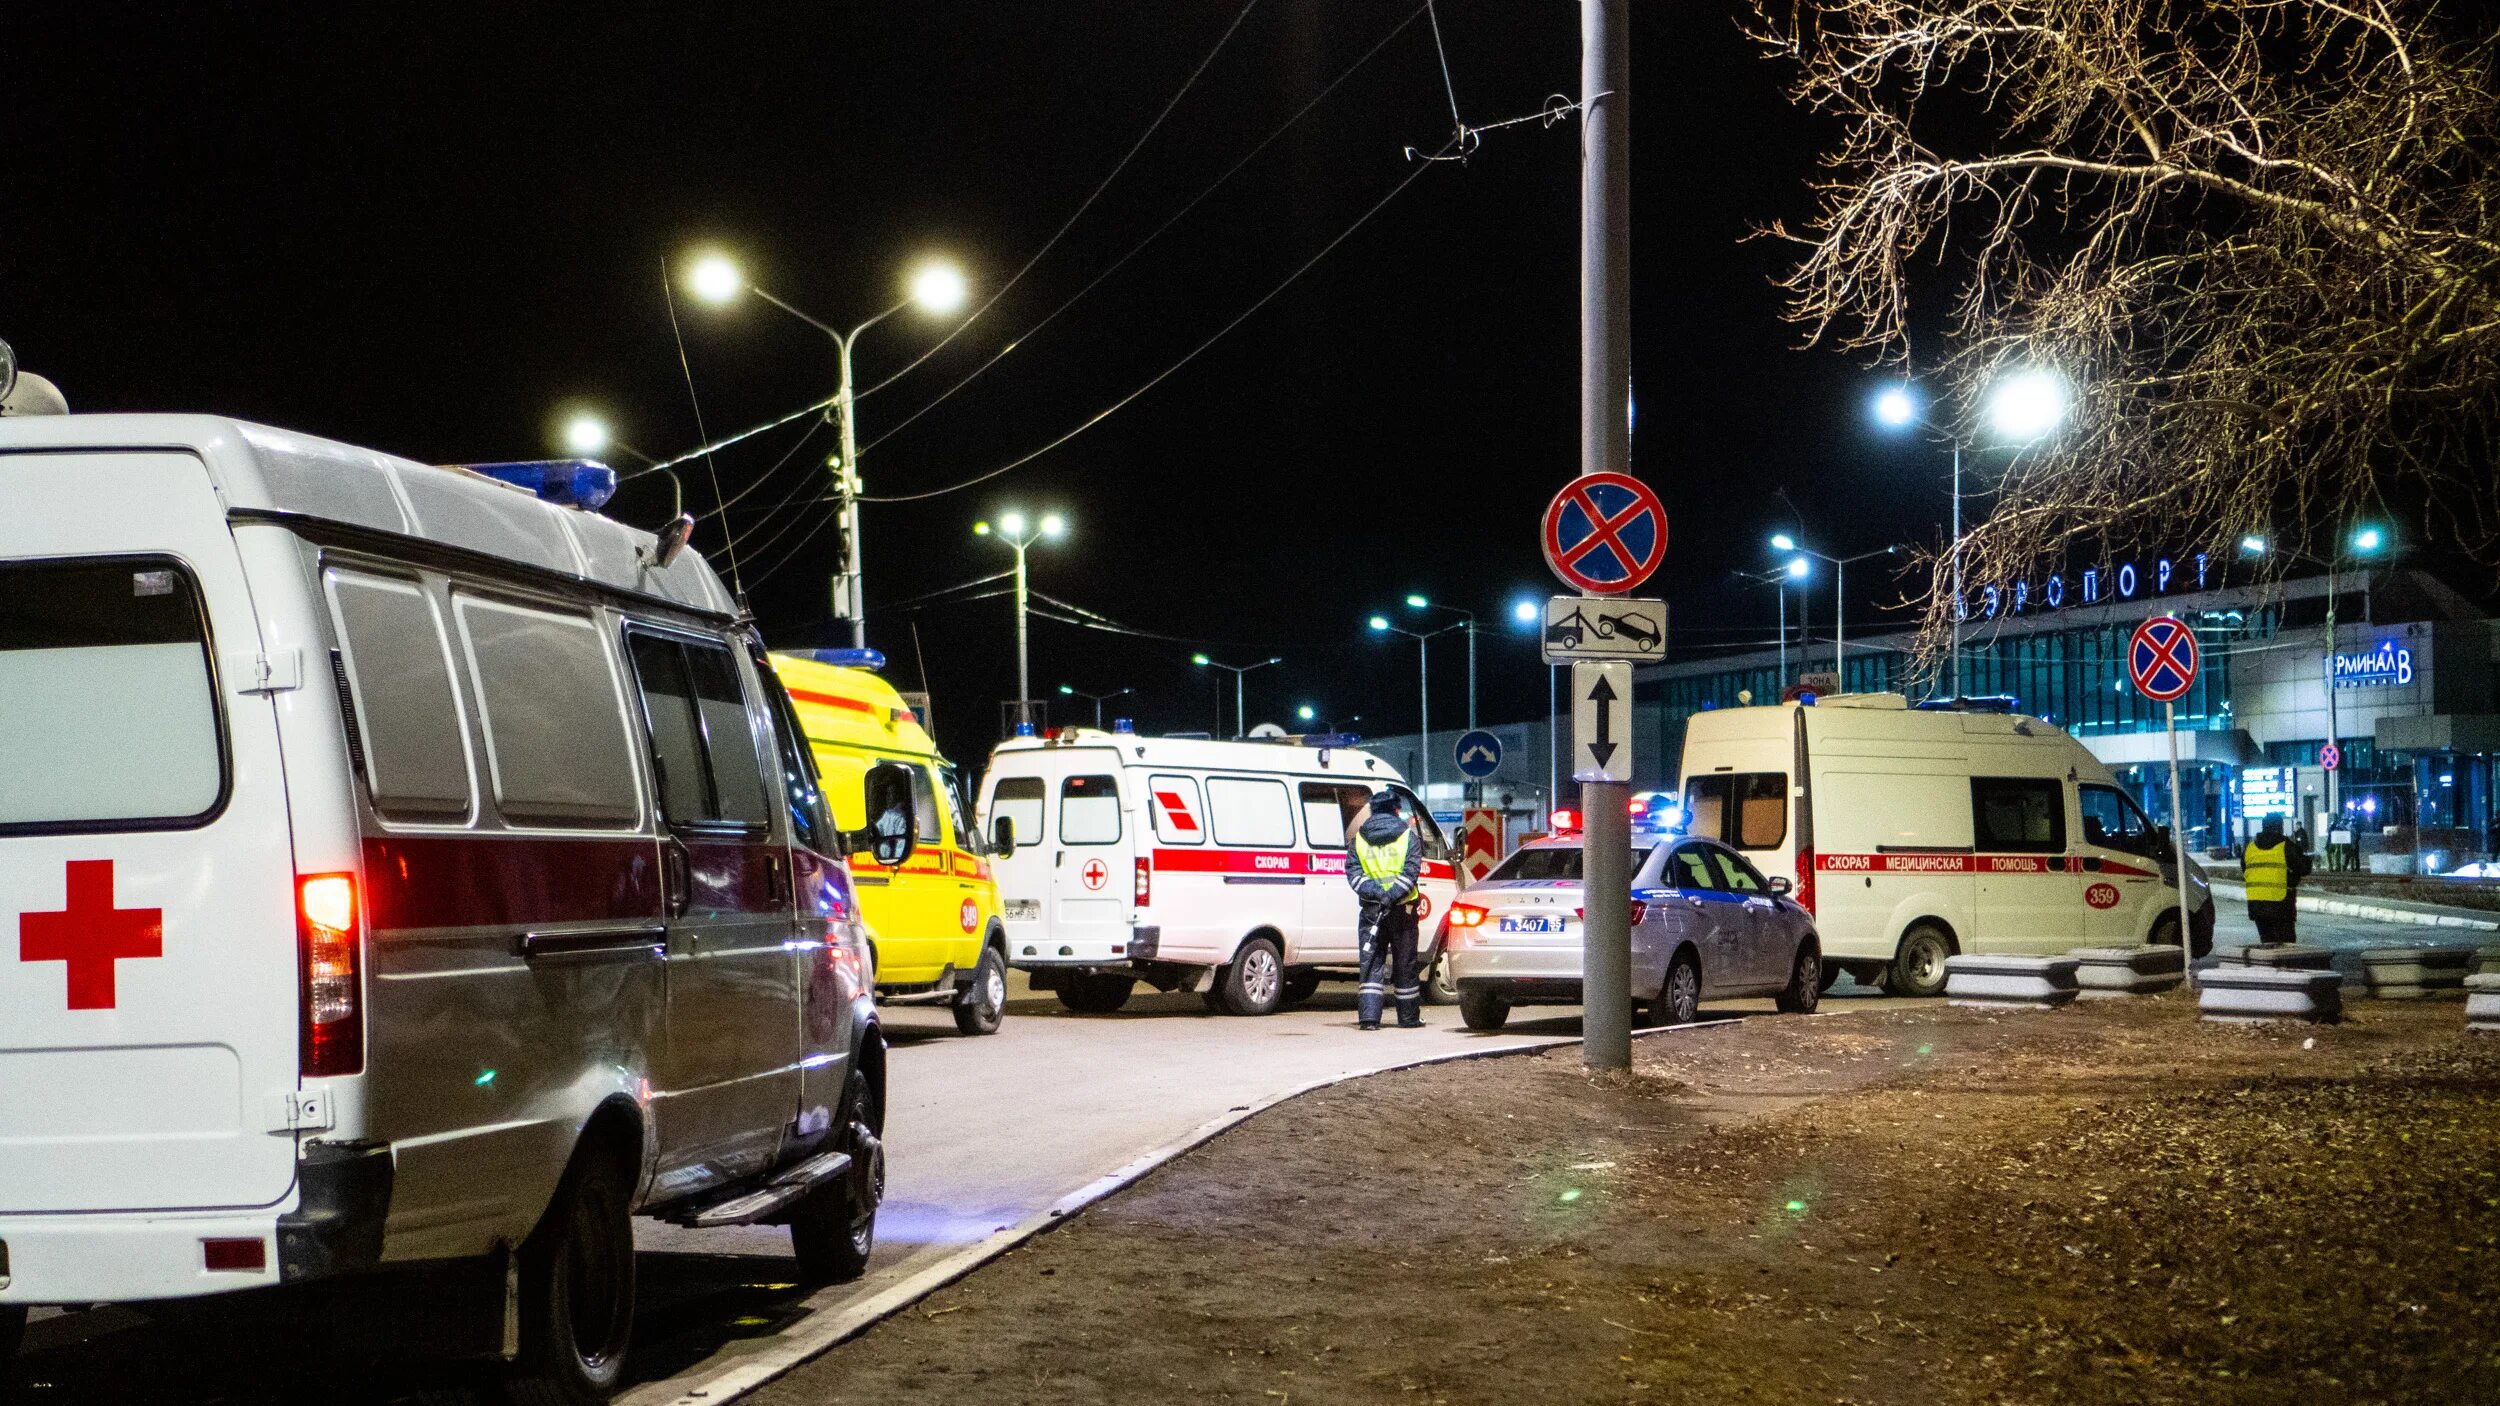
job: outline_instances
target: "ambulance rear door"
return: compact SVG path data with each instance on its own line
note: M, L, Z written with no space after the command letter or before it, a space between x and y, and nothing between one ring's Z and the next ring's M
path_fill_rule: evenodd
M296 874L273 694L264 687L319 686L329 665L297 636L264 675L264 640L239 553L203 462L183 451L0 454L0 656L0 956L0 1214L263 1207L283 1200L294 1182L296 1151L287 1102L298 1081L299 1008ZM324 890L322 910L355 922L353 876Z
M1049 792L1049 949L1041 955L1089 961L1125 960L1141 842L1124 803L1121 766L1115 753L1100 749L1062 753L1063 770Z

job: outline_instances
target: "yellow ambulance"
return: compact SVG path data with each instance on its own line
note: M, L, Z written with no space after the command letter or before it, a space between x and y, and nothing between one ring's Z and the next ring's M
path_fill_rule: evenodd
M946 1004L964 1035L994 1034L1003 1020L1007 972L1006 942L991 860L965 800L960 780L900 694L879 674L884 656L871 649L772 652L769 660L795 707L839 826L852 830L866 825L860 784L870 766L891 761L911 770L920 843L904 867L888 870L863 851L850 859L858 903L870 932L876 996L889 1004Z

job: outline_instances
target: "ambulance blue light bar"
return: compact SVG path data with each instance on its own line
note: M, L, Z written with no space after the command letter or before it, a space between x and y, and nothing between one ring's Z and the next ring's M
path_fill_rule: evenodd
M1359 735L1346 732L1333 732L1305 735L1299 740L1304 747L1326 749L1355 747L1362 740Z
M821 664L840 667L852 667L879 672L885 667L886 658L881 651L870 648L826 648L801 652L803 656Z
M612 498L617 490L618 477L614 469L589 458L471 464L458 466L528 491L545 502L595 511Z

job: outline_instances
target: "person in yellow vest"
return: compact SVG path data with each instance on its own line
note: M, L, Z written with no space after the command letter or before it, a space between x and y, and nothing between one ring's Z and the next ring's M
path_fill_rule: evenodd
M2263 945L2289 944L2295 941L2294 869L2291 849L2282 831L2280 818L2269 816L2262 823L2259 832L2246 845L2243 855L2243 874L2248 912Z
M1369 813L1352 838L1352 859L1345 872L1360 902L1358 1025L1362 1030L1378 1030L1385 993L1394 995L1400 1028L1420 1028L1420 988L1416 964L1418 929L1416 906L1420 897L1421 848L1394 792L1383 789L1369 798ZM1393 992L1383 991L1393 981Z

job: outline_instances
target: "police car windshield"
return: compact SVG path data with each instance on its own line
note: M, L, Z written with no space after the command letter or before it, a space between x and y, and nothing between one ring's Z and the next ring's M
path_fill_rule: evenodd
M1517 851L1488 875L1486 881L1580 881L1583 877L1583 849L1578 845L1527 848ZM1648 851L1643 847L1631 851L1629 872L1637 873L1647 857Z

